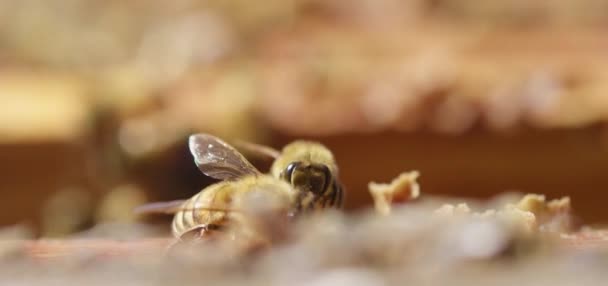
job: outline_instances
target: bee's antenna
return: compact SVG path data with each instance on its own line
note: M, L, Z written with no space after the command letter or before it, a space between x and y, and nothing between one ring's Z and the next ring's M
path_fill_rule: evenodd
M257 144L240 140L239 140L234 143L237 148L242 149L250 153L251 153L268 157L273 159L277 159L280 155L280 151L270 147Z
M186 200L176 200L172 201L160 202L149 203L135 208L133 211L136 214L161 213L159 214L173 214L179 211L185 201Z

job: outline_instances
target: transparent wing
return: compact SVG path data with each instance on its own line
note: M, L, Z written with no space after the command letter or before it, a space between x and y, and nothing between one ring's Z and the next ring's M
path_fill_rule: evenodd
M196 134L189 137L189 147L197 166L205 175L222 180L232 180L247 175L257 175L261 173L235 149L224 141L214 136L206 134Z
M176 201L159 202L155 202L146 204L138 207L134 209L134 213L139 214L152 214L156 213L161 214L174 214L181 211L204 210L208 211L227 212L242 212L241 210L233 209L222 207L215 207L197 206L193 208L188 208L184 207L185 200L174 200Z

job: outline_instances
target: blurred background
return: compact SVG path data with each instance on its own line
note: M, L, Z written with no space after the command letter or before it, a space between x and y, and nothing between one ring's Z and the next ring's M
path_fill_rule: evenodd
M261 2L241 0L130 0L0 0L0 221L0 225L28 224L41 236L60 236L87 229L97 223L134 223L132 208L145 202L188 198L212 181L197 171L187 148L187 136L194 132L209 132L228 140L243 139L279 148L297 138L316 139L328 145L336 155L347 192L347 210L371 205L367 187L369 181L386 182L403 171L418 170L423 194L486 198L508 191L543 193L550 198L571 195L575 211L589 224L608 220L605 202L608 197L608 130L605 123L608 118L608 1L594 0L530 1L516 0L483 1L423 0L269 0ZM251 157L254 164L264 171L271 162Z

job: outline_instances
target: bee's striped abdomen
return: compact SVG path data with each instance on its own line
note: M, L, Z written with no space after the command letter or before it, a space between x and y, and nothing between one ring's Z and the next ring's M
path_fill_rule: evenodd
M204 228L212 225L221 227L226 221L229 212L221 210L229 210L233 193L235 189L227 182L222 182L210 186L197 194L183 204L180 211L175 214L172 226L172 232L175 237L179 237L194 228ZM218 209L212 211L210 208Z
M195 220L195 209L194 207L199 198L201 194L200 192L185 202L182 206L182 210L178 211L175 215L172 224L172 232L174 236L179 237L185 232L197 224Z

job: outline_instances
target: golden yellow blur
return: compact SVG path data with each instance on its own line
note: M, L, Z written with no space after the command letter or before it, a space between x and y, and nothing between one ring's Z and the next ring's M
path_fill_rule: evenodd
M608 118L608 58L605 51L608 47L606 3L591 0L530 2L513 0L490 1L298 0L257 2L237 0L221 1L117 1L83 0L27 1L9 0L0 2L0 182L0 225L29 224L37 235L60 235L86 230L99 222L133 222L128 209L138 202L189 198L214 181L199 173L189 157L187 139L191 133L207 132L229 140L247 140L279 148L297 139L318 141L327 146L340 164L340 178L348 194L344 205L349 212L373 205L367 186L371 181L387 181L406 170L418 170L425 194L486 199L505 192L544 193L547 200L568 196L582 221L600 224L608 220L605 204L608 185L608 134L605 123ZM55 211L50 212L58 195L71 188L85 194L89 211L79 212L77 222L53 232ZM266 172L271 163L263 158L251 158L253 164ZM149 219L151 223L166 224L162 219Z

